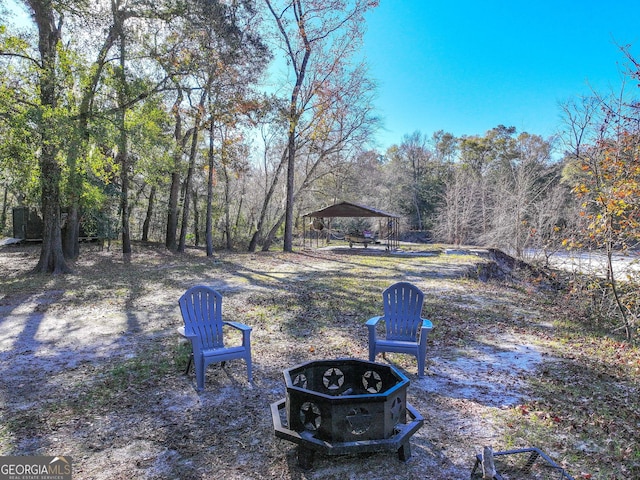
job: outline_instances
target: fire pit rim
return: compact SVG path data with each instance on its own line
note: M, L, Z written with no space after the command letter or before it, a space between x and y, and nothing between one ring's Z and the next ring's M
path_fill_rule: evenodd
M296 387L288 387L289 389L302 393L307 393L311 392L313 396L320 397L324 399L331 399L335 403L348 403L347 401L359 400L366 403L367 401L372 402L379 398L389 396L402 387L400 383L380 393L365 393L349 395L330 395L314 390Z
M410 383L409 378L396 368L391 365L384 364L351 357L320 360L311 360L283 370L286 389L296 391L300 393L306 393L311 392L315 395L325 399L331 399L343 404L342 400L336 400L339 399L352 400L356 399L364 401L368 400L373 401L379 398L392 395L397 390L403 388ZM391 374L396 377L398 381L393 385L383 391L375 393L370 392L351 395L331 395L315 390L294 385L290 372L297 370L304 370L304 368L311 365L315 366L325 364L329 367L335 368L336 362L343 362L364 364L368 364L376 368L381 368L388 369Z

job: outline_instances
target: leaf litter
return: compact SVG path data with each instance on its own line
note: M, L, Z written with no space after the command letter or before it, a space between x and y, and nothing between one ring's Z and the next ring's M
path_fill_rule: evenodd
M578 478L631 478L638 469L638 447L624 442L637 428L637 350L620 348L619 372L610 382L609 392L589 390L590 375L606 375L607 368L580 369L595 353L561 343L546 310L549 293L510 283L478 281L471 275L479 258L448 258L436 255L400 255L314 250L297 253L221 253L208 260L198 248L176 256L157 246L138 246L131 262L124 262L118 254L86 248L70 275L57 277L27 275L37 261L37 247L23 246L0 249L4 275L0 300L0 353L2 373L0 455L71 455L76 479L207 479L214 478L357 479L468 478L477 453L487 444L496 450L536 446L552 454ZM283 369L309 360L346 357L367 358L366 319L380 312L380 293L386 285L406 278L426 292L425 313L436 326L430 338L426 377L417 379L415 358L392 353L376 360L393 364L411 379L407 398L425 418L425 424L411 439L412 456L405 464L389 453L318 457L311 471L298 468L294 444L275 438L268 405L284 397ZM254 385L247 384L244 363L237 361L208 368L205 392L196 392L193 374L184 375L189 349L174 332L181 322L176 299L194 283L207 283L222 291L224 316L253 326ZM621 395L629 399L628 416L617 412L588 416L594 402L617 401Z

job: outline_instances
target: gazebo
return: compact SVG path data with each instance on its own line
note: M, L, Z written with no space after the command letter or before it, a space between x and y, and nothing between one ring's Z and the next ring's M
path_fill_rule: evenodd
M316 231L316 241L325 229L326 231L326 238L328 242L331 231L331 219L338 217L351 217L356 218L367 217L369 218L374 217L379 219L379 238L385 245L387 250L398 249L398 225L400 216L370 207L347 202L341 202L304 215L304 242L306 247L307 231L307 223L310 227L310 232ZM363 243L365 247L372 242L364 238L360 240L348 239L351 247L353 243ZM307 218L312 219L310 223ZM314 238L310 238L311 243Z

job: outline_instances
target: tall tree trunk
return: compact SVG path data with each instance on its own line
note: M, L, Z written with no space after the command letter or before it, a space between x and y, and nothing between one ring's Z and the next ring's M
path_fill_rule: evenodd
M42 69L39 75L41 108L46 112L39 118L42 142L39 160L43 223L43 238L39 260L33 272L65 273L70 271L63 254L62 245L60 208L60 190L61 168L56 159L58 148L57 143L58 135L53 124L53 112L57 105L56 94L56 71L57 49L61 37L62 19L57 25L52 3L47 0L28 0L27 5L32 8L33 17L37 26L39 38L38 43Z
M130 227L129 182L129 177L130 161L128 153L128 135L125 124L127 92L127 83L125 69L126 65L125 56L126 52L125 35L120 24L120 59L119 72L120 80L118 88L118 116L117 121L119 130L118 135L118 152L116 156L116 161L121 165L121 204L122 252L125 257L129 257L132 253Z
M230 209L231 198L230 197L230 179L228 171L226 164L222 161L222 167L224 174L225 178L224 191L224 205L225 223L226 245L227 250L232 250L232 236L231 232L232 228L231 226ZM224 159L224 152L221 153ZM224 141L222 147L224 150Z
M293 252L292 240L293 234L293 222L294 196L293 194L295 186L295 154L296 150L295 141L295 133L297 120L290 120L290 130L288 144L288 150L286 190L285 225L283 251L288 252ZM292 95L292 112L294 111L295 105L295 99Z
M177 250L177 235L176 237L178 222L178 202L180 194L180 175L177 170L171 173L171 180L170 193L168 207L167 225L165 243L166 248L173 251Z
M240 196L237 208L236 218L234 224L234 231L238 232L240 227L241 213L242 211L244 198L246 193L245 185L243 182L242 192Z
M198 195L196 191L192 189L193 211L194 238L194 244L196 247L199 246L200 240L200 230L199 219L200 213L198 209Z
M63 253L67 259L76 259L79 255L79 233L80 225L78 199L74 193L69 198L66 217L64 224L62 241L63 247ZM70 177L78 177L78 174L72 174L70 170L69 175L70 175L69 182L75 181ZM76 188L70 186L69 190Z
M286 216L286 212L283 212L276 223L272 227L269 231L264 240L262 248L262 251L268 251L270 247L274 242L277 231L281 228L282 224L285 220Z
M210 119L209 134L209 140L208 163L209 172L207 186L207 197L206 212L205 231L206 251L207 257L212 257L214 252L213 248L212 227L213 194L214 178L214 123L213 118Z
M0 216L0 232L4 231L6 225L7 215L8 203L7 205L8 195L8 186L5 186L3 194L2 214L1 212Z
M189 198L194 170L197 156L198 136L201 127L203 114L208 96L209 90L213 81L213 75L210 74L208 82L204 88L198 104L196 108L196 111L191 139L191 145L189 157L189 164L187 176L185 182L184 199L181 230L179 243L177 251L181 253L185 251L188 226L190 202Z
M168 206L165 245L167 249L175 251L177 247L177 238L176 236L178 224L178 203L180 192L180 167L185 140L182 136L182 119L180 111L180 106L184 98L182 89L178 87L177 96L172 109L175 120L174 139L176 143L176 149L174 153L174 161L173 170L171 173L171 182Z
M142 242L149 242L149 231L154 209L156 193L157 189L156 185L152 185L149 196L147 210L145 218L143 225L142 234Z
M296 82L293 88L290 99L288 117L289 126L287 148L288 152L287 165L286 197L284 242L283 251L288 252L293 252L293 221L295 177L296 142L296 132L301 113L298 106L298 102L302 86L304 82L312 50L311 44L306 33L305 17L303 13L302 4L299 0L294 0L292 4L293 10L298 22L297 27L299 39L305 49L302 61L298 64L292 50L289 49L295 72ZM291 42L280 16L276 14L270 2L266 2L271 11L286 42Z
M69 273L71 269L67 266L62 249L61 221L60 212L60 185L61 171L60 166L54 161L46 161L40 160L41 175L43 227L43 233L41 253L39 261L34 270L35 272L64 273ZM42 155L45 159L52 155L48 148L43 148Z
M309 187L312 181L315 172L321 163L324 156L322 153L307 172L305 178L299 188L293 193L293 202L295 203L299 193ZM285 211L278 220L275 225L271 228L264 241L262 251L268 251L275 238L277 232L286 218L287 212Z
M177 250L179 252L184 252L186 247L186 239L189 221L189 209L190 203L189 196L191 189L191 185L197 152L197 147L199 123L199 114L193 128L188 171L184 186L182 221L179 242Z
M121 202L120 206L121 216L122 240L122 252L126 257L132 253L130 227L130 207L128 198L129 194L129 168L128 153L126 147L126 133L122 132L121 135L123 137L120 141L123 151L118 153L117 158L118 163L121 165ZM124 128L123 123L120 128Z

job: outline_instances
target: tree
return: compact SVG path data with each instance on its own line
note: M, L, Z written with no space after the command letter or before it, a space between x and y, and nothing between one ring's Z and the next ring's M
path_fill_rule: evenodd
M436 160L441 163L450 163L455 160L458 150L458 139L453 134L440 130L432 134L431 140L433 147L433 154Z
M276 23L288 65L291 69L293 83L289 99L287 113L288 126L286 152L287 166L285 224L283 251L290 253L293 249L293 238L296 152L299 123L316 93L318 88L322 86L322 79L341 69L355 50L362 36L365 12L378 5L378 1L366 0L284 0L277 2L273 0L264 0Z
M260 212L257 217L255 227L248 246L248 251L252 252L256 250L258 244L261 240L269 209L287 159L287 150L283 148L277 159L275 169L270 175L271 165L271 158L278 146L277 142L278 134L282 129L285 122L280 112L286 111L286 106L276 97L268 97L261 102L261 106L255 113L254 123L259 126L263 149L262 161L264 181L263 200L260 207Z
M124 27L125 18L118 2L112 2L113 15L118 37L119 47L119 66L115 69L116 85L116 112L117 144L116 163L120 165L121 195L120 213L121 218L122 252L126 257L132 254L130 224L129 184L131 164L129 153L129 143L126 119L130 93L126 70L128 53L127 44L127 37Z
M390 149L386 154L389 158L388 173L388 181L396 185L394 196L397 200L399 211L409 216L411 228L419 231L430 229L438 206L440 202L446 173L446 163L442 160L443 156L442 151L437 158L428 139L428 137L420 132L416 131L410 135L405 135L401 144Z
M167 248L183 251L190 219L190 200L194 171L201 149L200 131L206 129L209 133L208 142L218 141L214 135L222 117L236 116L236 122L242 114L235 109L239 105L246 105L250 90L263 70L268 53L260 38L251 32L257 31L253 1L225 2L214 0L200 0L186 5L187 9L172 38L173 45L158 54L158 60L173 82L176 96L172 110L175 120L175 139L174 164L171 174L171 183L165 244ZM209 183L214 180L216 147L208 145ZM207 210L206 229L208 254L212 254L210 216L213 209L208 205ZM178 243L176 237L179 218L178 210L181 190L183 194L182 223ZM187 173L184 189L181 178L185 169ZM191 123L190 128L183 127L189 119ZM213 200L212 190L208 202Z
M460 140L460 162L449 165L450 174L447 178L443 204L439 211L436 231L445 241L456 243L472 243L497 246L521 259L527 247L534 246L534 241L548 245L551 238L557 239L556 230L561 210L547 215L551 192L557 194L563 190L556 188L560 182L559 168L551 160L551 142L536 135L522 133L516 136L515 128L498 126L482 136L464 137ZM556 202L555 205L562 206L562 202Z
M171 150L173 146L173 139L171 135L171 118L169 113L164 107L162 95L155 95L145 101L137 104L129 111L128 120L128 125L130 140L130 154L136 158L132 175L132 180L136 184L139 195L147 195L147 203L141 237L142 241L150 241L151 231L159 229L157 223L153 221L156 215L157 205L164 200L168 182L167 173L170 169L172 159Z
M438 211L435 228L436 237L447 243L458 245L472 243L479 228L479 219L481 219L481 210L476 191L478 183L477 177L466 164L456 164L451 166L451 170L445 181L444 193Z
M234 188L235 180L239 180L240 190L245 184L240 180L246 173L248 169L247 154L247 146L243 144L242 137L235 132L232 125L221 125L220 130L220 136L221 140L220 144L219 165L223 181L223 221L224 227L223 231L226 242L226 247L228 250L232 249L240 215L244 195L242 190L238 192L234 196ZM231 211L233 207L233 197L239 200L235 206L238 212L234 223L231 216Z
M388 183L385 178L384 164L387 159L375 150L365 150L349 158L342 163L334 165L329 174L319 181L316 190L315 201L308 210L316 209L318 205L330 205L342 200L374 207L384 211L392 211L394 207L392 203L392 195L388 189Z
M599 97L597 101L598 109L593 109L594 101L590 99L566 108L573 159L578 169L573 176L573 191L582 204L581 215L585 222L581 237L566 241L567 245L575 247L590 245L605 249L607 263L607 284L613 295L617 309L622 318L622 325L629 340L632 336L634 323L629 306L623 301L618 284L618 273L614 267L613 257L616 252L623 251L640 241L640 145L640 105L636 102L626 102L623 87L622 94L608 98ZM640 65L632 60L633 69L630 73L632 78L640 79Z
M525 248L530 247L536 232L543 230L544 225L537 225L535 221L542 218L535 215L536 211L549 205L547 199L552 188L559 183L560 171L551 164L551 144L539 136L523 133L515 138L509 149L508 157L501 160L499 165L491 175L491 225L489 231L482 237L486 244L497 245L520 258L524 257Z
M198 152L198 147L199 133L202 127L204 110L211 85L210 84L213 80L213 75L209 74L206 82L201 91L200 99L195 109L194 122L193 126L190 131L190 147L188 157L188 167L183 189L183 205L182 222L177 251L183 253L186 247L186 238L188 229L190 210L190 201L194 171L196 164L196 159Z
M64 257L62 246L60 205L60 186L62 170L58 157L60 149L60 134L57 123L56 110L58 104L56 71L58 58L57 53L61 39L63 22L62 15L55 10L55 6L50 0L24 0L29 8L38 30L38 50L40 55L38 69L38 83L40 94L39 114L37 118L40 134L40 155L39 160L41 195L43 222L43 239L39 260L34 270L35 272L66 273L71 270Z
M95 99L101 78L108 61L108 54L116 43L121 25L114 20L109 27L102 43L97 50L96 58L86 70L84 55L72 64L70 51L67 56L69 59L65 64L67 75L72 83L77 81L80 92L78 105L67 105L70 114L71 138L66 154L66 163L68 174L66 193L66 201L67 213L65 224L63 240L63 251L67 259L74 259L79 255L80 203L84 186L84 181L81 163L88 155L91 147L90 130L90 122L94 113ZM90 12L81 12L81 16L90 21L103 17L96 11L101 8L99 4L94 6L94 10ZM78 24L75 31L82 37L82 27ZM69 95L70 103L76 101L76 95ZM77 85L68 85L69 90L74 91ZM72 69L77 69L81 74L75 76Z
M4 29L0 26L0 67L4 73L0 78L0 186L2 190L2 211L0 215L0 233L5 230L9 210L12 205L31 205L40 200L40 191L38 169L38 155L32 144L33 138L37 138L37 129L34 125L33 118L38 104L37 93L31 80L35 61L25 61L25 58L31 58L27 41L11 35L4 36Z
M305 122L299 124L299 134L296 145L297 157L297 180L292 200L296 204L312 194L309 189L321 179L330 175L345 162L359 154L371 139L371 135L378 123L378 119L373 113L373 98L375 85L367 79L365 66L361 65L353 70L344 70L324 79L322 86L316 93L313 105ZM286 218L286 209L266 236L262 250L268 250L278 230Z

